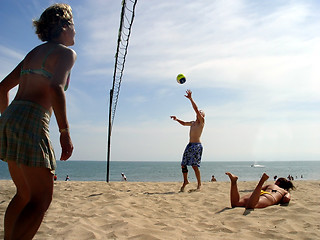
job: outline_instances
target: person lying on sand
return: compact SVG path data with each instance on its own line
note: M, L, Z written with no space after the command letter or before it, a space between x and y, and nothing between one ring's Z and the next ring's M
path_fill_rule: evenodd
M230 199L232 207L245 207L246 209L263 208L267 207L272 205L289 203L291 196L289 192L290 189L294 189L292 182L284 178L278 178L275 183L263 186L265 182L269 177L265 172L261 178L253 192L244 196L240 198L240 195L238 190L237 183L238 177L229 172L224 173L229 176L231 182Z

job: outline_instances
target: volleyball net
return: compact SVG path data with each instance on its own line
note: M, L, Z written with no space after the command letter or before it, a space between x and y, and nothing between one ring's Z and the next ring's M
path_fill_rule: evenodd
M115 61L113 77L113 82L112 87L110 91L109 110L108 138L107 155L107 174L106 181L109 182L109 166L110 158L111 140L111 136L112 128L115 117L120 90L122 79L123 81L123 76L126 58L128 51L129 41L134 18L135 16L135 11L137 0L123 0L120 18L120 23L117 42L117 47L115 57Z

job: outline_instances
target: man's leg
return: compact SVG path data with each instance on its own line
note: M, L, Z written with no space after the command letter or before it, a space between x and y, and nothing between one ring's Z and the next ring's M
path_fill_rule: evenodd
M36 233L39 228L45 214L51 202L53 193L53 176L49 169L43 168L30 167L23 165L21 165L22 172L27 185L30 192L30 200L25 206L16 220L13 230L11 235L12 239L32 239Z
M238 177L229 172L224 173L229 176L231 183L230 194L230 198L231 206L234 207L239 207L244 205L240 204L240 195L238 190L237 183Z
M253 192L246 205L246 209L251 209L255 208L255 207L259 201L262 187L264 183L269 177L266 173L264 173L261 178L254 191Z
M201 186L201 178L200 171L198 167L199 166L192 166L193 169L195 173L197 180L198 186L197 184L197 189L200 190Z
M183 192L186 185L189 184L188 179L188 169L186 165L181 165L181 167L183 175L183 179L184 181L182 186L180 190L182 192Z
M8 161L8 166L11 177L16 187L16 193L15 195L10 202L7 208L4 219L4 239L11 239L11 235L16 221L21 212L28 202L30 198L30 193L27 185L24 179L22 170L21 169L14 161Z

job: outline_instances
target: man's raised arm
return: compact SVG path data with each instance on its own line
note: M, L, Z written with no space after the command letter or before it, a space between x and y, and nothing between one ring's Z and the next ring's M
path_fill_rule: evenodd
M192 91L188 89L186 92L187 94L184 96L189 99L196 114L198 119L201 119L203 122L204 118L201 114L196 104L192 98Z

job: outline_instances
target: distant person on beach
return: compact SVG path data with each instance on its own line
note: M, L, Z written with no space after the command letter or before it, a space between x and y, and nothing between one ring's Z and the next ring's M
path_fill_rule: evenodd
M294 189L292 182L284 178L278 178L275 183L263 186L264 182L268 180L269 176L264 173L261 178L253 192L244 196L240 198L240 195L238 190L237 183L238 177L229 172L225 172L229 177L231 182L231 186L230 197L232 207L245 207L246 209L263 208L273 205L279 204L285 204L290 202L291 196L289 192L290 189Z
M32 239L36 233L52 200L53 192L54 171L56 167L56 161L53 148L49 136L49 123L53 110L57 122L60 134L61 160L67 160L72 155L73 146L69 132L69 126L66 111L66 99L64 91L68 88L70 72L76 60L76 53L68 47L74 45L75 31L71 7L66 4L54 4L45 10L38 20L33 21L36 33L41 41L46 42L31 50L12 72L3 79L0 84L0 159L6 161L13 181L17 189L16 193L7 208L4 219L4 239ZM14 100L9 104L9 91L17 85L18 89Z
M70 179L68 175L67 174L65 181L70 181Z
M210 181L212 182L216 182L217 181L214 175L212 175L212 177Z
M54 177L54 181L57 181L57 175L55 173Z
M122 179L122 181L127 181L127 178L125 174L123 173L121 173Z
M190 130L189 137L190 137L189 142L185 149L182 160L181 165L183 176L184 181L182 186L180 190L182 193L184 190L186 185L189 184L188 177L188 170L187 166L191 166L194 170L197 180L197 190L200 190L201 184L201 179L199 167L200 167L201 159L203 148L200 139L204 127L205 121L205 113L201 110L199 110L196 104L192 98L192 92L187 89L185 97L189 99L196 114L196 120L194 121L186 122L179 119L175 116L169 116L174 120L184 126L190 126Z

